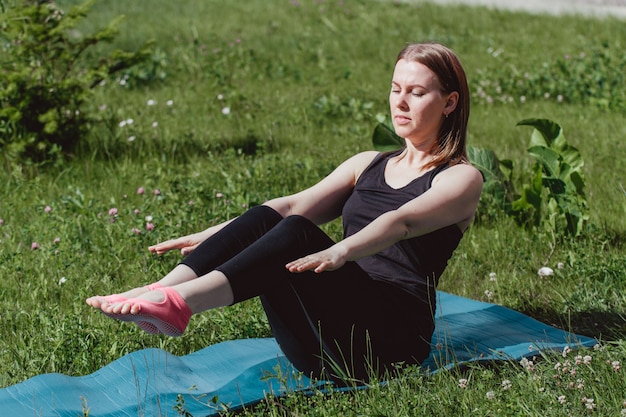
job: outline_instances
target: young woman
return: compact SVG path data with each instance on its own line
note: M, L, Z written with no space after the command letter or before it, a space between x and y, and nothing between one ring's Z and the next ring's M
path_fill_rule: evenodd
M364 152L349 158L319 183L298 193L274 199L252 208L237 218L195 234L167 241L149 248L158 255L177 248L186 258L158 282L119 294L89 297L87 304L116 319L134 322L148 332L182 336L192 314L259 296L276 339L287 358L305 375L321 378L367 380L400 364L418 364L428 356L434 325L436 284L474 215L482 188L482 175L468 162L465 143L469 109L469 92L463 68L452 50L434 42L406 46L398 55L391 83L389 102L395 132L405 139L405 148L392 153ZM316 226L342 216L344 239L334 242Z

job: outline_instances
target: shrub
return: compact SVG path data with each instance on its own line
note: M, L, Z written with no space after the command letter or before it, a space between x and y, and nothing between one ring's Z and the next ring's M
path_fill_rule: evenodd
M117 34L117 28L123 17L117 18L104 28L88 35L83 35L75 28L87 14L95 0L89 1L72 9L66 13L51 0L19 0L0 14L2 31L0 37L0 71L4 82L0 88L0 148L13 160L25 159L38 162L43 161L57 160L75 149L90 122L89 112L84 105L95 87L114 73L127 69L149 57L149 44L144 45L138 52L127 52L116 50L98 59L87 59L84 52L103 42L111 42Z

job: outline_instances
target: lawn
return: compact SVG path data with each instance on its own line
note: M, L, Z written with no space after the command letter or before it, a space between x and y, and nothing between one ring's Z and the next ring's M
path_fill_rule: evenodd
M146 250L150 244L198 230L232 217L272 197L294 192L316 182L352 154L372 148L372 134L380 116L388 113L387 97L395 56L406 42L431 40L443 42L456 51L465 65L472 93L469 144L515 162L514 183L519 191L527 180L534 161L527 152L532 129L515 125L524 118L548 118L561 126L568 142L582 153L589 220L578 237L520 225L495 206L484 207L464 239L441 280L441 290L510 307L552 325L599 339L596 350L545 354L529 366L510 363L440 373L429 377L410 371L386 385L350 394L291 395L280 399L270 399L240 415L574 415L626 415L626 380L622 366L626 361L626 141L626 56L626 25L619 20L541 16L460 6L349 0L228 2L209 0L131 2L97 1L76 35L89 32L120 15L126 15L114 43L91 50L89 60L116 47L134 51L150 39L154 41L151 60L101 83L83 109L95 119L77 150L64 163L44 165L28 164L3 156L0 179L0 386L5 387L42 373L89 374L129 352L155 346L180 356L225 340L271 335L258 300L197 315L182 338L148 335L135 327L94 313L83 301L92 294L113 292L155 281L181 259L177 252L155 257ZM339 222L323 226L337 240L342 235ZM544 278L536 272L547 265L555 274ZM65 0L57 3L68 8L76 2Z

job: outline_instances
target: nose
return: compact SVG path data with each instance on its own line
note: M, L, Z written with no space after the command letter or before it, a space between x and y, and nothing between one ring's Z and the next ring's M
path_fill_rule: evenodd
M392 95L391 99L391 103L394 108L397 108L403 110L407 110L408 106L406 99L406 95L403 93L396 93Z

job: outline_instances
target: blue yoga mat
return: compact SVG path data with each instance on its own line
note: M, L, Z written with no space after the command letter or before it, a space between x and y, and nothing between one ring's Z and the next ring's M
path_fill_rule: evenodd
M90 375L75 377L58 374L44 374L0 390L0 413L4 416L76 417L81 414L85 404L90 410L90 415L101 417L174 416L177 403L194 416L212 416L225 407L234 409L261 401L266 394L282 395L291 391L309 390L315 388L309 379L298 375L272 338L236 340L220 343L185 356L179 357L159 349L144 349L124 356ZM432 354L422 366L427 373L472 362L503 360L514 360L537 355L540 351L593 346L597 341L549 326L513 310L497 305L476 301L438 291L438 304Z

